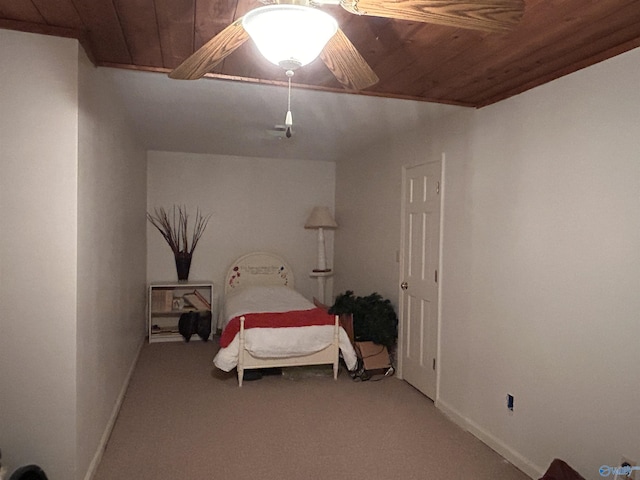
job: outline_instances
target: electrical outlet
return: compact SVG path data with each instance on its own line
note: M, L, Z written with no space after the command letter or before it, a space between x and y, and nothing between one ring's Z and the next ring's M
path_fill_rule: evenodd
M513 412L514 410L514 396L508 393L506 398L507 400L507 407L510 412Z
M620 462L620 471L615 475L614 480L640 480L640 475L637 462L626 457L622 455Z

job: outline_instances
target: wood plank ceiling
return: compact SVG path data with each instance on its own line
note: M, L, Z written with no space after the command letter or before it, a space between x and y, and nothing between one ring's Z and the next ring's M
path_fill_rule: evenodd
M380 82L361 93L371 95L480 107L488 105L633 48L640 46L640 0L525 0L525 13L519 25L510 32L497 34L436 25L353 15L336 6L322 7L337 19L342 29L380 78ZM261 4L254 0L0 0L0 28L78 38L95 65L169 72L235 19ZM282 69L268 63L249 40L214 69L212 76L237 80L285 85L286 78ZM303 87L333 91L345 91L322 62L318 60L296 72L294 84Z

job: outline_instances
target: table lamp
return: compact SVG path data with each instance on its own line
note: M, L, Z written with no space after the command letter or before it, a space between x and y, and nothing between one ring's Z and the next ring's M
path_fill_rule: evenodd
M336 229L338 226L333 217L328 207L316 206L313 209L304 226L305 229L318 229L318 261L317 268L312 271L315 272L330 272L332 269L327 268L326 261L325 243L324 236L324 229Z

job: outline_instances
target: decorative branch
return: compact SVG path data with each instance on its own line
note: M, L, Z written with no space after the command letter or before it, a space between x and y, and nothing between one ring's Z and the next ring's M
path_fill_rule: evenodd
M189 215L187 214L186 207L174 205L171 217L164 208L156 208L153 215L147 212L146 216L149 221L161 234L168 244L175 255L192 255L208 224L211 214L204 216L197 208L195 219L195 223L191 239L191 246L189 246L188 225Z

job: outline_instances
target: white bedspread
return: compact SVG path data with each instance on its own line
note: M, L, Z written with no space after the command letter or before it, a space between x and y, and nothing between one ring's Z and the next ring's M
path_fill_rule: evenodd
M226 327L230 320L239 316L250 313L267 313L283 312L314 309L315 305L299 293L291 288L282 286L251 286L242 288L227 295L225 299L224 312L224 320L223 329Z
M250 328L245 330L245 346L252 355L259 358L285 358L315 353L329 346L333 341L334 325L288 328ZM225 305L224 328L231 319L244 314L253 313L273 313L314 309L315 305L293 289L287 287L271 286L245 287L227 297ZM229 371L236 367L238 362L239 343L238 334L226 348L221 348L214 358L214 364L223 371ZM339 344L345 364L351 370L356 368L357 356L344 329L339 329Z

